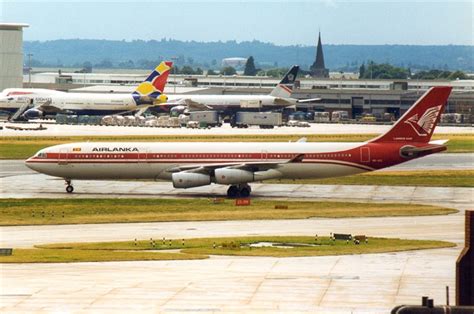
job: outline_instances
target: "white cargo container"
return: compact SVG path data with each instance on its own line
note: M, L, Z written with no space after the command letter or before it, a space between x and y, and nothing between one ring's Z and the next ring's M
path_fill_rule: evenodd
M219 115L217 111L191 111L189 115L189 121L197 121L201 124L199 125L214 126L221 126L222 124Z
M181 126L180 123L179 118L177 117L171 117L168 121L168 127L177 128L179 128Z
M101 122L100 124L102 125L109 126L114 125L114 117L109 115L107 116L102 117Z
M314 115L314 121L317 122L329 122L330 120L330 116L329 112L315 112Z
M282 114L278 112L237 112L235 118L235 123L233 123L233 126L240 127L247 127L253 125L259 126L261 128L272 128L275 126L280 126L283 124L282 119Z
M124 116L124 121L123 125L126 126L135 126L136 124L136 117L131 115L126 115L128 116Z
M181 125L182 126L186 126L187 124L190 120L189 115L181 114L178 116L179 122Z
M331 119L333 122L344 121L349 120L349 116L347 111L333 111L332 114Z

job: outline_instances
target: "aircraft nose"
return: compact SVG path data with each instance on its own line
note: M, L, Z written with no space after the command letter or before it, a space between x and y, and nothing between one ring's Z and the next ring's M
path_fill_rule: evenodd
M33 157L31 157L25 160L25 165L29 168L36 171L35 163L33 161Z

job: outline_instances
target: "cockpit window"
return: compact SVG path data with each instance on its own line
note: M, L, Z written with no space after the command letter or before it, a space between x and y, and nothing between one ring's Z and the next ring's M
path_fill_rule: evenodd
M36 156L38 158L47 158L47 156L46 152L42 151L41 151L37 153Z

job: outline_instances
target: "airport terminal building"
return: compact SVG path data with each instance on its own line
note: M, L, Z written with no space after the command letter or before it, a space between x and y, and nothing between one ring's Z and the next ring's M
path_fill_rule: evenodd
M356 118L368 113L379 117L387 113L396 119L402 115L425 91L434 86L452 86L453 90L449 99L447 113L458 113L464 116L463 122L473 123L474 105L474 80L365 80L346 78L302 78L296 82L293 97L301 99L308 98L322 98L319 102L299 104L297 109L303 111L329 112L340 111L347 111L349 118ZM120 92L125 93L132 92L135 86L145 79L148 71L138 70L128 74L108 73L39 72L32 75L32 87L49 88L79 92ZM185 75L170 75L165 92L169 94L181 93L202 94L268 94L280 80L268 77ZM27 86L28 77L24 76L24 82Z

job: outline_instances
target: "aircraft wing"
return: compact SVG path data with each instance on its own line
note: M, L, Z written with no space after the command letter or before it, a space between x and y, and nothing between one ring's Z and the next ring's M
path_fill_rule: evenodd
M183 99L183 100L187 107L191 110L210 110L213 108L205 104L194 101L190 99Z
M307 99L298 99L297 102L299 103L303 103L316 102L321 101L321 98L311 98Z
M51 100L49 100L38 106L36 106L32 109L42 110L40 111L51 113L57 113L64 112L64 110L56 106L52 105L51 104Z
M180 98L178 99L174 99L170 100L165 103L162 103L157 106L161 107L170 108L178 106L185 106L190 110L198 111L199 110L212 110L213 108L205 104L191 100L190 98Z
M227 163L205 164L185 165L168 169L167 172L175 173L184 171L188 172L201 173L209 174L216 169L223 168L230 168L234 169L245 170L255 172L260 171L264 171L277 168L281 165L286 163L290 163L301 162L304 158L304 154L299 154L290 159L286 161L270 162L257 162Z
M274 104L282 106L286 106L285 105L288 107L294 106L296 103L297 102L296 99L290 98L286 98L276 97L274 100Z

